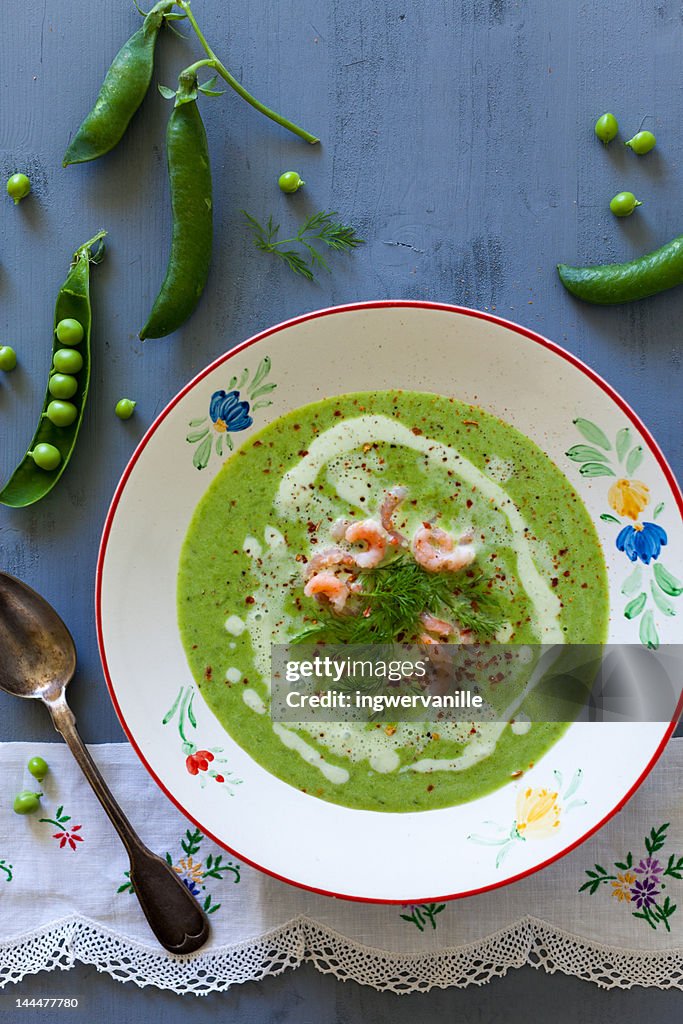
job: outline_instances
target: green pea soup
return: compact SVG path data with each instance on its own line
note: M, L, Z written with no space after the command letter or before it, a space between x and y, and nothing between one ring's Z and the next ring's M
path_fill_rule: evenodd
M605 562L595 528L581 499L560 470L538 446L513 427L480 408L430 393L386 391L349 394L316 402L281 417L250 438L226 462L198 504L183 544L178 575L178 623L189 666L203 699L232 738L270 773L313 797L360 809L394 812L429 810L471 801L517 778L547 752L568 726L560 722L450 723L399 722L390 728L379 722L277 723L270 716L271 645L285 643L316 617L316 601L304 596L302 564L332 543L332 526L338 519L376 518L388 489L405 486L408 495L396 513L396 526L408 537L424 522L434 522L455 536L470 531L476 551L475 566L492 578L503 620L495 639L510 644L600 644L606 640L609 606Z

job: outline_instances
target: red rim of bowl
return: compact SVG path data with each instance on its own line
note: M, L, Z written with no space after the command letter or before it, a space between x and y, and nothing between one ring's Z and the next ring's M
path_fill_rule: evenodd
M117 486L106 517L99 549L96 574L95 609L98 647L109 695L124 732L145 768L173 805L212 841L243 862L276 879L317 894L363 903L402 905L405 900L364 897L319 888L283 876L246 857L207 830L169 791L150 766L130 730L120 708L109 671L104 644L101 613L102 573L108 540L118 505L127 482L139 458L161 423L188 392L219 366L256 343L296 325L326 316L371 309L392 308L426 309L458 314L488 321L511 330L551 351L584 373L608 395L626 415L645 440L663 472L676 499L678 510L683 516L683 493L661 450L649 431L624 399L601 377L586 364L557 344L530 330L503 318L476 310L443 303L411 300L379 300L328 307L297 316L252 336L215 360L198 374L172 399L147 430L130 459ZM683 710L683 694L678 703L675 713L651 759L639 777L610 812L572 843L544 861L513 876L478 888L452 894L424 897L418 902L437 902L465 898L494 890L521 880L541 870L570 853L604 826L628 801L642 784L658 760L672 735Z

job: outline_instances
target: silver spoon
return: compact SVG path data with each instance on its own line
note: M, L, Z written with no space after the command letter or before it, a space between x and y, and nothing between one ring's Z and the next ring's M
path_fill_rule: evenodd
M123 842L130 859L130 880L150 927L161 944L173 954L186 954L196 951L206 942L209 934L208 919L191 893L168 864L143 844L116 802L77 731L74 716L67 704L65 691L75 672L76 654L74 642L66 626L56 612L42 597L21 581L0 571L0 689L14 696L41 699L50 711L55 728L63 737Z

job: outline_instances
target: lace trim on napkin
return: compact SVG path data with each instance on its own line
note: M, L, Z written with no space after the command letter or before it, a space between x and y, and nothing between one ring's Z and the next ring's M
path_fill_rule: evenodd
M134 940L128 940L83 917L64 919L0 945L0 988L43 970L70 969L76 962L91 965L120 981L198 995L225 990L233 984L259 980L310 961L319 972L400 994L440 988L478 986L527 964L535 968L575 976L604 988L628 989L636 985L683 989L683 960L680 950L653 952L619 949L588 940L529 917L474 944L422 954L396 954L360 944L303 916L258 938L187 957L172 957Z

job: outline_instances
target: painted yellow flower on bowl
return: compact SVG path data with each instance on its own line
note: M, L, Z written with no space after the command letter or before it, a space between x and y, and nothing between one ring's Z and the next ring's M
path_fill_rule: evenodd
M558 833L562 816L586 805L586 801L575 796L582 782L583 772L579 767L566 786L563 782L562 774L558 771L553 772L556 789L527 787L519 790L516 797L515 818L507 828L492 822L485 823L496 832L490 835L470 834L467 839L480 845L498 847L495 866L499 868L512 848L528 840L547 839Z
M527 788L518 794L516 806L516 830L523 839L540 839L549 837L553 832L559 828L561 811L558 801L558 793L543 789L537 789Z
M648 486L641 481L624 478L619 478L610 487L608 493L608 501L610 506L618 515L622 515L636 521L649 502L650 491Z
M636 623L640 643L649 650L656 650L661 644L657 617L661 613L663 623L677 615L670 599L683 596L683 581L674 576L660 560L661 551L669 542L668 530L657 521L665 509L665 503L652 494L650 486L634 476L648 456L648 448L630 426L623 426L610 438L598 424L578 416L573 423L585 442L573 445L565 453L567 458L578 465L579 475L591 479L610 479L606 496L611 512L600 513L600 521L614 524L619 530L614 540L617 551L624 553L630 562L639 563L623 582L620 593L627 598L623 611L625 618ZM640 518L652 501L654 507L646 522Z

